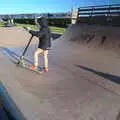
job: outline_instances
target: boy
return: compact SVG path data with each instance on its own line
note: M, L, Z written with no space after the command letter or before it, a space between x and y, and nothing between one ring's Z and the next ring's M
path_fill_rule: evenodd
M48 27L47 20L43 17L37 20L37 21L40 26L39 31L37 31L29 30L29 33L33 35L31 36L35 36L39 38L39 43L38 47L35 51L34 56L34 64L29 66L31 67L29 68L33 69L37 69L38 67L38 56L39 54L43 54L44 57L43 62L44 60L44 65L43 69L46 73L48 70L48 48L52 47L51 46L51 33L49 28Z

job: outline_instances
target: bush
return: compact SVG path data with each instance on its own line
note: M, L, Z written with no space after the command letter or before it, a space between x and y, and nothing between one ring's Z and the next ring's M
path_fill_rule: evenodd
M69 18L49 18L48 21L48 25L51 26L63 27L67 27L69 23L70 24L71 23L71 19ZM23 24L28 24L35 25L35 20L33 19L14 19L15 24L16 23Z
M34 19L14 19L15 24L16 23L23 24L29 24L34 25L35 23Z
M48 20L48 24L51 26L63 27L67 27L69 23L70 24L71 23L71 19L69 18L49 18Z

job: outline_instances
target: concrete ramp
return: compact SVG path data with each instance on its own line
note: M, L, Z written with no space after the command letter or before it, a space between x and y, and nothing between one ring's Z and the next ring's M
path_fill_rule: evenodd
M77 25L70 25L68 29L66 30L65 34L64 34L62 39L67 40L68 40L82 44L88 47L98 48L102 49L100 48L107 49L119 49L120 47L120 39L119 41L120 35L120 27L107 26L97 25L80 24L75 24Z
M104 49L98 50L92 49L83 45L81 45L79 41L83 42L80 31L83 31L80 26L72 25L74 26L70 26L63 36L53 42L52 48L49 52L49 71L41 75L38 75L28 70L20 68L13 64L9 58L13 56L7 56L3 53L3 49L1 49L0 54L0 79L8 94L15 103L23 115L27 120L120 120L120 60L120 56L113 51L105 50ZM29 39L29 35L19 28L12 28L11 27L9 38L12 45L8 47L4 41L4 51L6 46L8 52L12 54L14 51L17 56L20 52L21 46L25 46L26 39L22 39L23 41L20 45L13 39L13 35L18 32L19 29L21 30L21 36L16 40L20 41L22 36L26 35ZM32 61L34 50L37 45L33 43L28 50L26 56ZM87 30L86 25L82 29ZM88 26L90 32L92 26ZM1 37L0 35L0 40L3 40ZM8 31L7 29L4 31ZM92 43L92 41L88 44ZM87 34L87 32L84 33ZM42 61L42 59L39 60Z

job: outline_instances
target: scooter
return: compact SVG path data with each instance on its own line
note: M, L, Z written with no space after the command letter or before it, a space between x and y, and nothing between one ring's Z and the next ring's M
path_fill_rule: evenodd
M20 58L20 59L17 64L17 65L22 64L24 67L25 62L24 64L24 56L31 42L33 38L33 34L30 38L28 43L23 52L21 57Z

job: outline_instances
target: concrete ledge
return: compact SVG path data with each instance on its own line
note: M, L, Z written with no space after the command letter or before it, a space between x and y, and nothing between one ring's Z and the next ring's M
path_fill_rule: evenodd
M0 83L0 97L2 100L2 102L3 106L10 116L10 118L12 118L14 120L26 120L24 116L20 111L19 109L9 95L7 91L3 85L4 84Z

